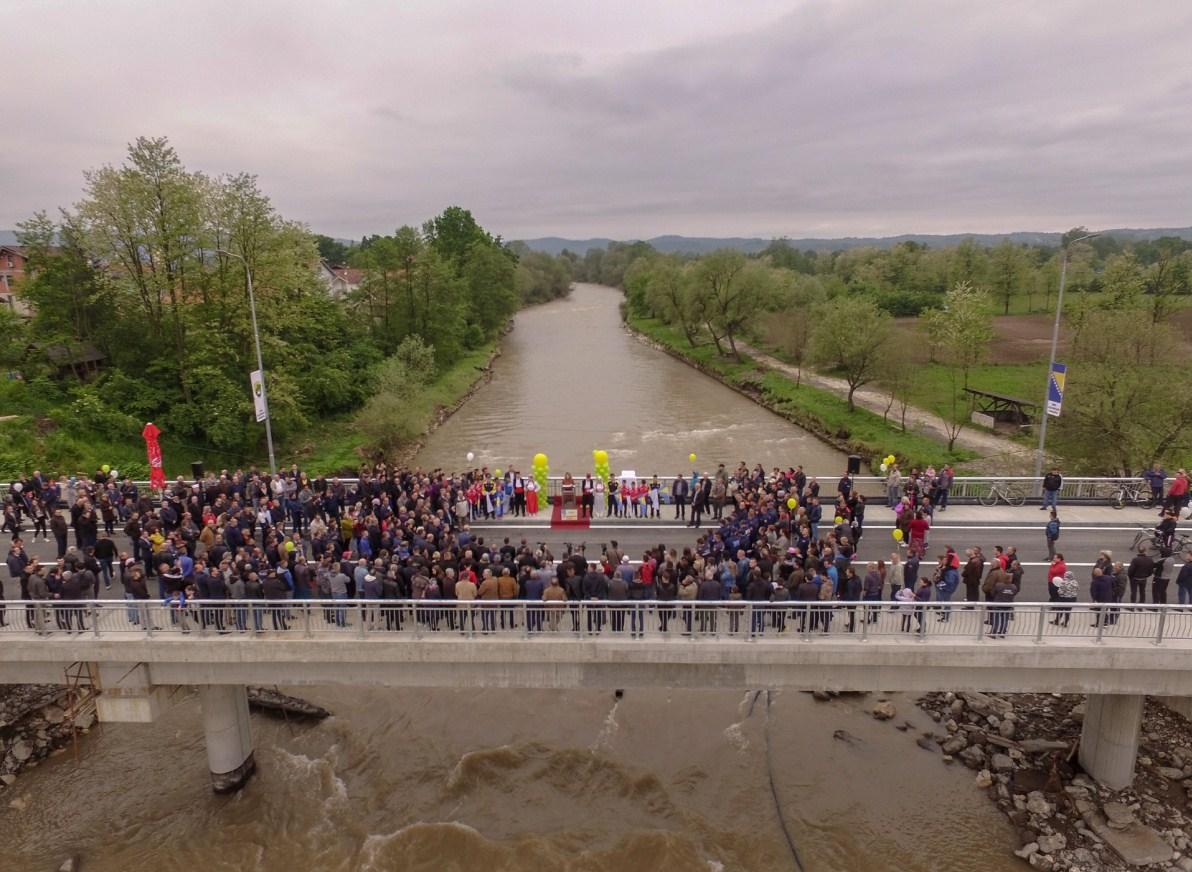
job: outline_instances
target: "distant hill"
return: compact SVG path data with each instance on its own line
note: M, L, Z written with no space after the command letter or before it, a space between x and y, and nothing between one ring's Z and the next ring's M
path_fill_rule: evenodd
M889 248L903 242L911 241L933 247L955 246L968 237L985 246L993 246L1006 239L1018 244L1057 245L1063 235L1058 232L1011 232L1002 234L907 234L885 237L861 237L788 239L789 244L799 250L831 251L862 247ZM656 249L665 253L699 254L722 248L728 248L750 253L760 252L770 243L771 239L731 237L722 238L663 235L644 240ZM545 237L536 239L520 240L532 250L557 255L565 249L583 255L589 248L605 248L612 240L606 238L574 239ZM1121 229L1105 230L1101 234L1131 241L1152 240L1166 235L1192 240L1192 226L1183 228Z

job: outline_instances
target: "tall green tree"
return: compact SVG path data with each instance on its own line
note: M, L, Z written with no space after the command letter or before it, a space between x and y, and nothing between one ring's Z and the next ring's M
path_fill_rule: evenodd
M847 402L849 411L855 410L854 395L859 388L875 379L880 371L883 357L888 351L893 335L893 323L891 317L880 310L872 300L864 297L843 297L824 303L815 310L815 326L811 341L810 355L812 360L839 373L848 385Z

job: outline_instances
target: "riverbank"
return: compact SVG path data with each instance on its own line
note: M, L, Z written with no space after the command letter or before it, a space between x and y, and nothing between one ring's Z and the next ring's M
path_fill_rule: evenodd
M461 355L459 359L441 373L405 406L404 428L416 435L396 448L383 459L391 465L408 465L431 434L465 404L492 376L494 363L501 354L502 341L509 331L508 326L499 337ZM277 453L279 465L288 466L293 463L311 473L354 473L370 453L365 435L353 425L357 412L352 417L325 423L309 430L298 445L285 447Z
M689 365L811 433L826 443L847 453L859 454L875 474L881 457L893 453L904 467L933 465L937 467L950 461L961 471L977 471L980 459L975 452L965 449L948 450L945 444L911 431L903 431L892 421L861 407L849 412L845 399L829 391L806 384L799 385L780 372L746 356L740 362L719 356L711 345L690 348L681 332L655 319L637 317L627 312L624 322L628 330L670 356Z
M80 688L74 707L78 714L71 718L71 689L56 685L0 685L0 785L11 789L20 773L36 766L47 757L62 752L78 733L88 733L95 720L94 708L88 704L90 689Z
M1191 870L1192 858L1188 856L1192 817L1185 813L1192 795L1192 730L1187 720L1151 698L1146 701L1137 770L1131 787L1114 792L1081 772L1075 762L1086 702L1082 695L949 693L927 693L917 704L940 727L917 736L917 745L950 764L961 764L976 772L974 783L1006 816L1018 835L1013 852L1032 867L1048 872L1120 872L1140 866L1166 870Z

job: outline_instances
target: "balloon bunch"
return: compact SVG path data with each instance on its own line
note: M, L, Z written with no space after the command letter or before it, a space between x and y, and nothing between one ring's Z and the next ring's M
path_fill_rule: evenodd
M598 479L607 481L611 473L608 460L608 452L601 449L593 449L594 474Z
M893 454L888 454L882 461L880 465L881 472L887 472L891 466L895 463L896 459Z
M547 455L540 452L533 456L533 476L538 485L540 494L545 496L548 492L548 486L549 464Z

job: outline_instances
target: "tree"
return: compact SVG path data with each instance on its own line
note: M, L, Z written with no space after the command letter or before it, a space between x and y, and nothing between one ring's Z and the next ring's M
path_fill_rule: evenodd
M1075 467L1089 472L1133 475L1155 460L1178 463L1192 451L1192 394L1187 389L1186 358L1168 324L1151 324L1141 308L1136 315L1104 310L1088 312L1072 342L1072 357L1062 415L1057 421L1057 446Z
M1023 249L1007 240L1003 240L992 251L989 258L989 281L995 297L1002 305L1003 315L1008 315L1011 302L1014 295L1024 284L1027 271L1027 263ZM973 278L961 280L973 284Z
M702 302L704 323L720 354L725 355L722 340L727 341L732 356L740 361L740 354L736 346L736 338L769 302L773 293L774 283L769 269L756 261L747 260L741 252L730 250L719 250L700 258L692 271L693 292Z
M326 261L333 266L342 266L348 262L352 247L338 240L322 234L315 234L315 240L321 259Z
M854 395L857 389L873 380L880 370L880 363L893 335L893 323L891 317L880 310L872 300L862 297L844 297L823 304L815 310L815 325L811 341L811 359L840 373L848 385L847 402L849 411L855 410Z
M989 295L966 282L960 282L947 293L943 308L931 311L924 322L949 376L950 393L936 407L948 437L948 451L953 450L956 441L967 422L966 414L968 407L962 400L962 387L967 389L969 370L986 358L993 334Z
M779 311L784 312L787 316L778 340L781 349L785 355L797 368L796 387L801 386L802 369L809 356L814 325L813 312L824 300L824 291L818 279L800 276L785 285L780 293Z

